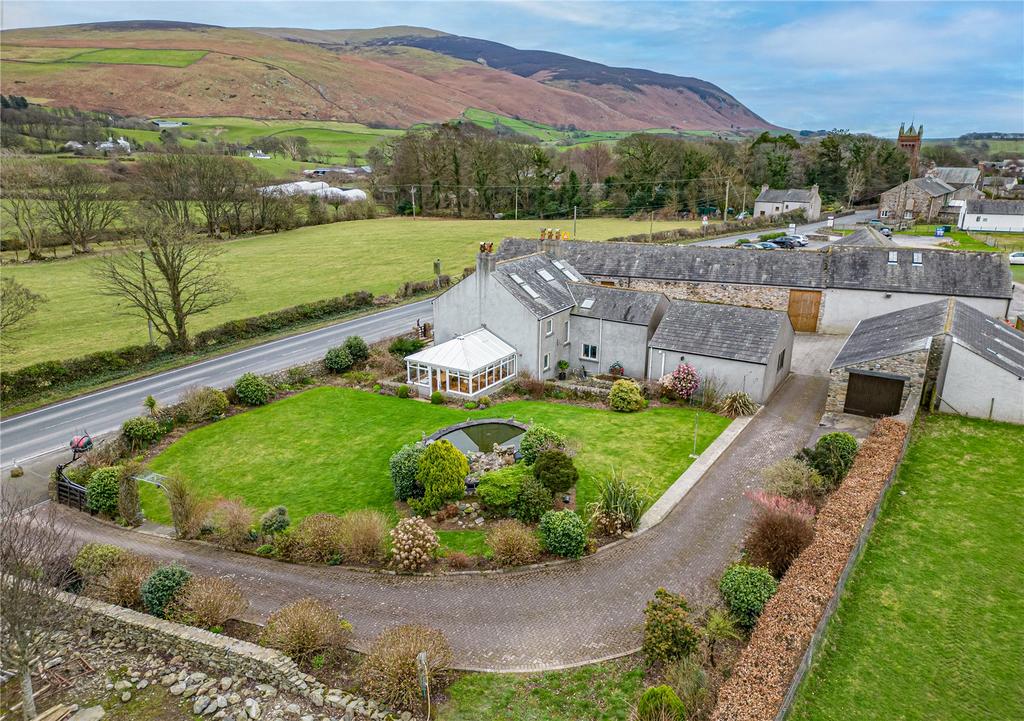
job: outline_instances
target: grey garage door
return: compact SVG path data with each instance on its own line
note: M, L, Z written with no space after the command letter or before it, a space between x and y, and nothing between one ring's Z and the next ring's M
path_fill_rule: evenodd
M896 415L900 412L905 380L899 378L850 372L844 409L848 413L872 417Z

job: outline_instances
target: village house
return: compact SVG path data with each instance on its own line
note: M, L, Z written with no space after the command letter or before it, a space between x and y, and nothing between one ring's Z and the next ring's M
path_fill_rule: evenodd
M968 186L978 188L980 184L981 172L979 168L975 167L937 167L933 165L925 172L925 177L937 179L956 189Z
M941 210L948 205L957 189L937 178L927 177L911 179L881 194L877 218L891 222L910 221L918 220L933 221L938 218Z
M800 210L804 212L806 220L810 222L816 221L820 218L821 208L821 200L818 190L818 185L814 185L811 189L771 189L766 183L755 200L753 213L754 217L782 215Z
M958 220L957 226L964 231L1024 232L1024 200L997 200L982 199L966 201Z
M862 320L848 339L832 364L826 411L876 417L900 413L912 397L922 397L926 403L941 411L1024 424L1024 333L960 301L948 298Z

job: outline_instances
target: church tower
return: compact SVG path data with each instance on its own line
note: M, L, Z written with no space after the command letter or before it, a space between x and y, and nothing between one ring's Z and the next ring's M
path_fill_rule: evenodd
M920 153L923 131L923 124L915 128L912 122L908 129L901 123L897 140L897 144L908 156L910 163L910 172L912 178L918 176Z

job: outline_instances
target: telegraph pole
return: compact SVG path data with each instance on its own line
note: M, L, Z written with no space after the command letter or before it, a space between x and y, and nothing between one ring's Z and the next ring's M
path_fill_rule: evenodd
M653 210L651 210L649 217L649 242L653 242Z
M572 237L575 241L577 237L576 231L577 219L577 206L574 206L573 211L573 228Z
M410 189L412 200L412 209L413 219L417 218L416 217L416 187L414 184Z
M515 186L515 204L514 219L518 221L518 186Z
M725 205L723 213L723 222L728 222L729 197L730 185L730 181L728 178L726 182L725 197Z

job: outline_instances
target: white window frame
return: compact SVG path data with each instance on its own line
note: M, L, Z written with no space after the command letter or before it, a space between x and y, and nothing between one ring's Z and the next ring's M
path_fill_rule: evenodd
M880 217L885 218L890 216L891 212L890 210L886 209L881 211L880 216Z
M564 345L570 345L570 319L565 319L564 324L565 336Z
M598 358L598 346L593 344L582 344L581 349L581 359L596 361ZM589 349L590 354L587 353Z
M912 264L915 266L919 266L923 265L923 253L919 251L914 251L912 257Z
M546 371L550 370L550 353L545 353L543 357L543 370Z
M545 336L551 336L553 333L553 319L549 318L546 321L545 332Z
M890 265L896 265L898 261L898 251L888 251L888 258L887 263Z

